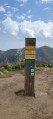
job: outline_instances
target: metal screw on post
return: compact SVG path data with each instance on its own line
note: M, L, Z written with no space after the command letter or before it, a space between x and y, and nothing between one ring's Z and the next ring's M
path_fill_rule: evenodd
M33 96L34 94L34 87L35 73L35 56L36 42L36 38L26 38L25 41L25 95L28 96Z

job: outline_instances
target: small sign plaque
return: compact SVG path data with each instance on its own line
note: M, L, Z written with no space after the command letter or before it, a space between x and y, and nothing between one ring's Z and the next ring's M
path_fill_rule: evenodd
M31 59L27 59L27 64L31 64Z
M35 56L35 50L25 50L25 54L34 54Z
M34 76L34 73L31 73L31 76Z
M32 66L31 64L31 69L34 69L35 67L34 63Z
M35 46L25 46L25 49L31 49L35 50Z
M25 55L25 59L35 59L35 55Z
M34 69L31 69L31 72L34 72Z

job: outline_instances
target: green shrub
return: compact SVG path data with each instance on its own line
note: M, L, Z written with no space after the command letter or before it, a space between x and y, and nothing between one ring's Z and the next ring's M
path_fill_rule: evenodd
M37 67L40 67L40 64L36 64Z
M25 63L21 64L21 67L24 68L25 67Z
M53 64L49 63L46 64L44 63L42 64L36 64L36 67L51 67L52 69L53 65Z
M45 66L49 67L53 67L53 65L49 63Z
M5 67L0 67L0 71L2 71L2 73L5 69Z
M41 64L42 67L45 67L45 64Z

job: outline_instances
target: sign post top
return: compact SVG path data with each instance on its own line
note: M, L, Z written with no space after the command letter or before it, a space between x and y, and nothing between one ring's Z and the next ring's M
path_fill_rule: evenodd
M36 38L25 38L25 46L36 46Z
M27 38L28 39L33 39L31 38ZM35 37L34 39L36 39ZM26 39L26 38L25 38L25 39Z
M31 39L35 39L37 38L33 38Z

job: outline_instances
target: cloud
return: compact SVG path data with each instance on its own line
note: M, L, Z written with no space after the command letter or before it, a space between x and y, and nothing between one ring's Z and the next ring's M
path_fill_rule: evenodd
M16 16L17 20L18 19L24 20L25 19L25 15L21 15L23 16Z
M42 3L49 3L53 2L53 0L41 0Z
M46 7L45 9L44 7L44 10L48 10L49 8L50 7Z
M47 22L49 23L45 24L45 29L44 27L43 33L46 38L53 38L53 22Z
M18 11L19 9L18 8L7 5L6 4L6 8L11 9L14 13Z
M31 9L30 8L27 12L27 13L31 13Z
M2 6L0 6L0 12L5 12L5 8Z
M33 16L31 15L29 15L28 18L29 19Z
M28 37L35 37L34 32L32 29L27 29L26 27L25 31L25 35Z
M1 31L1 26L0 29Z
M3 21L2 22L3 26L4 24L5 31L9 32L11 35L18 37L20 35L18 34L19 32L23 34L21 35L24 35L26 37L33 37L46 38L46 39L49 38L53 39L53 22L51 21L47 22L49 23L45 23L45 22L40 20L36 21L31 22L33 21L29 20L31 21L27 21L25 20L24 19L24 16L19 16L19 19L21 19L24 20L24 21L23 21L19 23L15 21L14 21L9 17L8 17Z
M36 46L37 47L45 46L49 46L53 48L53 44L52 41L49 40L49 43L48 40L44 40L42 41L37 41Z
M2 22L3 26L4 24L5 30L6 31L8 31L11 35L16 36L18 36L19 28L19 23L17 22L12 20L12 19L8 17L3 21Z
M11 7L12 6L6 5L6 6L9 10Z
M46 22L42 21L38 20L40 21L33 21L35 22L29 21L24 20L22 23L21 21L20 28L22 32L25 36L26 37L36 37L36 36L48 38L53 38L53 22L44 23Z
M23 4L20 4L20 7L23 7L24 6L24 2Z
M28 1L29 0L16 0L19 2L23 2L24 3Z
M19 11L19 9L14 7L15 8L11 7L11 9L12 9L14 13L18 11Z
M12 15L11 11L9 11L5 14L3 14L7 17L11 17Z

